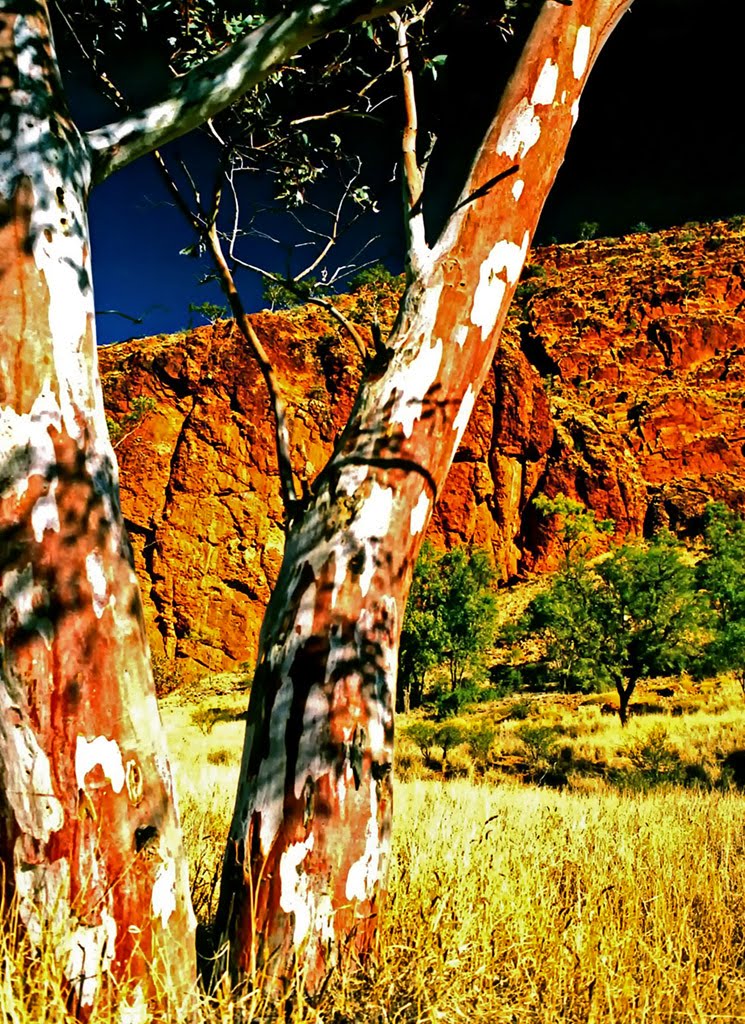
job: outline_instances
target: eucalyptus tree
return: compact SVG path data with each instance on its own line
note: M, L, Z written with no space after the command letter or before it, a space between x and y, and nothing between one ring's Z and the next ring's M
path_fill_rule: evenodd
M3 78L0 86L3 308L0 427L3 449L1 590L3 643L0 740L4 786L2 858L29 934L37 936L44 918L72 917L72 934L60 946L83 1013L93 1002L102 968L118 977L174 974L183 989L193 973L192 924L168 767L155 707L138 595L119 509L114 456L107 436L96 367L86 210L89 189L114 171L216 115L312 40L351 21L390 11L396 5L379 0L325 0L297 5L233 5L235 41L204 64L193 64L188 38L200 43L201 11L210 16L217 4L100 0L118 33L130 18L185 17L186 31L162 42L188 58L166 98L84 134L70 118L59 78L44 0L0 0ZM306 494L298 495L286 465L287 537L282 569L263 626L235 812L226 853L218 922L237 978L259 967L318 989L340 955L370 948L390 852L394 683L403 608L424 530L486 373L542 207L577 119L579 98L598 51L632 0L546 0L460 191L440 229L425 225L426 189L407 39L414 13L394 21L405 100L403 163L408 237L407 285L394 331L371 352L353 411L333 454ZM95 0L74 0L59 9L81 33Z
M49 928L78 1012L86 1016L97 998L102 974L140 980L139 1003L169 988L186 998L194 980L194 921L167 757L155 699L138 590L120 511L115 458L107 432L97 367L86 204L92 188L117 170L210 118L289 60L298 49L352 21L389 12L396 4L387 0L319 0L256 10L252 22L240 17L233 45L177 77L161 97L92 131L82 132L70 115L56 57L47 0L0 0L0 466L0 822L0 857L7 894L15 893L20 919L34 942ZM58 5L74 31L93 9L108 14L115 33L133 16L195 17L200 4L93 1Z
M458 195L440 227L424 221L429 188L422 165L428 147L419 140L416 94L408 47L409 10L393 21L404 94L403 169L407 235L406 287L393 331L370 352L354 408L328 462L301 498L288 486L286 545L280 573L262 625L238 791L225 859L217 927L237 979L261 968L285 980L299 977L317 991L340 958L362 953L373 946L390 853L396 666L403 614L414 566L430 515L483 383L544 202L558 170L579 111L579 100L593 62L632 0L546 0L538 12L518 64L500 99L495 87L495 110Z

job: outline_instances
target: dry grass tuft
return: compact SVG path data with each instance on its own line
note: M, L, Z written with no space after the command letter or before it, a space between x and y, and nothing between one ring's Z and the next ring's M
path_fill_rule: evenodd
M377 1024L472 1021L493 1024L670 1024L745 1019L745 798L729 789L685 789L664 784L647 792L614 791L603 777L579 774L563 793L517 784L493 768L488 777L502 785L474 781L474 764L489 738L488 757L515 757L538 728L553 730L561 751L571 746L572 758L631 764L646 750L672 750L681 758L708 763L713 773L722 754L745 743L745 713L723 705L716 688L709 697L691 695L699 710L694 715L638 718L625 731L595 708L531 701L527 714L507 719L498 705L460 719L464 740L448 749L445 761L460 777L448 782L423 765L420 748L410 739L400 745L390 898L381 917L380 950L367 964L348 964L333 977L321 1005L311 1008L300 997L284 1019L291 1024ZM208 924L214 912L222 851L237 777L244 723L234 716L239 704L226 696L225 710L206 732L198 725L200 706L169 698L165 711L191 865L193 898L200 922ZM33 954L9 914L1 937L0 1024L66 1024L69 1020L51 947ZM266 1024L272 1017L256 992L236 996L223 984L211 1000L202 999L198 1015L205 1024ZM121 1004L119 993L108 993L91 1024L113 1024ZM211 693L202 707L217 706Z

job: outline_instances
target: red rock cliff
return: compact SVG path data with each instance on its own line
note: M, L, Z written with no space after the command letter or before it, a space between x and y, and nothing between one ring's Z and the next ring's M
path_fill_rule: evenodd
M732 225L717 224L655 234L548 247L533 253L492 371L478 403L433 518L430 534L438 543L473 542L490 547L504 577L547 567L553 558L552 537L530 505L535 494L563 492L582 500L601 517L615 519L619 535L643 534L664 523L680 530L695 530L709 495L745 509L745 230ZM122 500L142 587L150 638L155 652L217 670L252 659L263 609L279 566L283 540L269 409L262 382L237 330L224 322L177 336L137 340L100 350L101 370L120 463ZM320 469L351 407L361 371L355 348L326 313L309 308L281 314L259 313L252 320L284 379L292 429L294 464L308 480ZM339 302L361 326L376 313L384 321L393 317L396 297L369 285Z

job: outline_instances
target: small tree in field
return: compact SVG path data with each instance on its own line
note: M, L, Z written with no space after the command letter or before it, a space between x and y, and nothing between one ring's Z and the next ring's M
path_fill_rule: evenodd
M546 667L565 691L589 692L615 686L619 699L619 714L622 724L627 724L629 702L640 679L673 673L692 665L707 637L708 604L696 585L696 573L685 554L669 535L662 535L650 544L633 543L614 549L606 558L593 565L580 558L558 573L549 587L530 604L517 627L525 634L539 635L545 644Z
M630 700L639 679L679 672L694 664L707 638L709 611L705 596L697 589L695 570L677 543L666 533L648 545L629 544L617 549L596 568L599 584L597 617L604 639L601 664L613 680L619 697L619 714L622 724L626 725Z
M441 558L440 568L445 580L444 597L441 613L445 643L445 656L452 690L462 685L468 674L474 675L483 669L484 650L493 643L497 606L494 592L495 570L485 550L455 547Z
M702 668L708 672L731 671L745 694L745 519L720 503L713 503L707 507L704 534L708 552L696 568L700 586L708 593L714 611L712 638L703 655Z
M402 629L399 656L401 704L405 711L421 703L426 673L438 664L447 664L452 690L463 684L467 675L482 667L483 653L492 641L495 627L496 603L494 595L495 572L486 553L482 550L457 547L448 552L437 552L428 541L422 547L413 578Z
M443 575L438 571L439 555L428 541L422 546L413 577L402 628L399 652L399 708L406 711L421 704L427 672L441 662L445 645L441 619L438 613L443 603Z
M610 681L603 672L601 650L604 640L596 614L597 578L589 569L587 560L601 539L615 531L614 523L609 520L598 521L592 511L579 502L560 493L552 498L540 494L533 502L540 515L552 518L554 530L562 552L561 566L548 589L535 597L516 625L507 629L507 636L539 634L543 640L545 655L544 667L564 692L593 692L608 685Z

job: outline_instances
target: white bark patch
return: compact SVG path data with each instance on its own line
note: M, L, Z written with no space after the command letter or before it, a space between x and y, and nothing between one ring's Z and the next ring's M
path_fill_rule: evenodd
M314 835L312 831L305 841L292 844L281 856L279 869L281 883L280 906L283 911L294 914L293 944L296 950L307 937L311 927L315 900L311 891L309 877L298 869L314 844Z
M51 483L47 492L39 498L35 504L31 514L31 521L35 539L37 543L41 543L45 532L49 530L56 533L60 528L59 514L55 494L58 482L55 478Z
M114 740L99 736L89 742L81 734L77 738L75 761L75 769L78 788L82 790L86 788L85 778L97 765L102 768L104 776L108 779L114 792L118 794L122 791L125 781L125 771L121 753L118 743Z
M34 583L32 565L27 565L19 570L10 570L3 576L0 590L7 603L6 608L0 608L0 627L7 628L13 624L13 613L15 613L16 624L28 631L34 630L40 634L48 649L51 648L53 633L52 625L48 618L36 614L36 608L43 607L45 600L45 593L42 587Z
M573 125L576 125L579 115L579 99L577 98L572 104L570 109L571 111L572 121Z
M381 401L384 406L395 393L391 416L391 421L400 423L405 437L411 437L415 423L421 417L424 400L440 369L444 349L442 339L436 338L430 345L425 335L419 350L411 362L397 370L386 383L381 396Z
M364 901L373 893L379 877L381 853L377 815L377 803L376 786L371 779L370 790L370 816L366 828L366 839L365 850L361 858L350 867L347 877L345 889L346 899L351 900Z
M102 922L97 925L80 925L66 937L67 961L64 971L66 977L78 994L83 1007L92 1005L97 993L102 972L107 970L114 957L117 928L115 919L104 909L101 913Z
M4 686L0 691L0 757L4 770L4 793L14 813L19 830L46 845L52 833L61 830L64 822L64 811L61 803L54 793L49 759L40 746L36 735L21 710L14 705Z
M410 531L412 535L418 534L424 527L429 510L430 502L428 497L423 490L410 514Z
M176 866L174 860L168 857L159 865L153 885L151 897L151 906L154 917L160 918L161 926L165 929L171 916L175 911L177 903L176 894Z
M386 535L390 527L393 509L394 497L394 490L389 487L382 487L373 479L369 495L364 501L352 524L352 532L359 541L370 539L378 539Z
M578 29L573 53L572 66L574 77L578 80L582 77L587 67L590 53L591 35L591 28L587 25L583 25Z
M339 809L342 820L344 817L344 810L346 801L347 785L346 777L348 769L346 761L344 767L337 781L337 797L339 805Z
M457 415L453 423L453 428L456 433L456 442L454 450L457 450L472 413L476 397L476 393L470 382L464 395Z
M364 567L359 579L359 583L363 596L367 596L377 565L377 549L381 538L386 536L392 519L395 495L392 488L382 487L374 480L369 494L352 524L350 532L358 543L366 547L366 557Z
M92 595L92 602L94 613L99 620L101 618L107 605L108 588L102 560L100 555L96 550L86 555L86 575L91 587Z
M18 905L18 912L32 946L38 947L44 937L51 937L53 941L60 941L70 930L70 874L68 862L64 859L32 865L25 861L24 839L18 838L14 847L14 875Z
M468 337L469 330L469 326L466 324L460 324L453 330L452 339L461 349Z
M501 240L497 242L481 265L479 275L479 282L475 291L470 316L471 322L474 326L481 327L482 341L486 340L494 329L507 288L507 284L515 284L519 277L527 253L529 242L529 234L526 230L521 247L509 240Z
M146 1024L151 1018L146 998L143 991L142 987L139 983L135 989L129 1002L123 998L120 1004L118 1014L119 1020L119 1024Z
M525 182L521 179L517 179L512 186L512 195L516 202L519 200L523 192L525 186Z
M535 111L534 105L525 96L515 107L505 120L504 124L497 143L496 151L498 155L504 155L514 160L519 156L524 157L539 140L541 133L541 122Z
M555 99L558 82L559 69L558 65L549 58L547 58L542 68L531 97L531 103L534 105L550 105Z
M384 726L379 716L379 711L377 717L371 715L368 721L368 735L371 755L375 761L382 755L386 755L385 732Z
M351 495L357 492L368 477L370 469L369 465L352 465L344 467L339 475L337 486L337 490L346 494Z
M334 929L334 918L335 912L331 898L328 893L322 893L318 899L315 914L314 928L318 935L321 943L325 945L330 945L335 941L336 937Z
M46 478L55 462L54 446L49 431L49 426L58 431L62 426L61 412L47 381L27 415L20 415L9 407L0 408L0 457L7 463L13 458L21 463L7 492L19 499L27 492L30 477L37 475Z
M260 814L261 822L259 835L261 850L264 856L268 855L278 831L283 817L283 795L286 767L285 732L293 694L292 680L285 672L271 712L269 731L269 752L261 764L256 779L256 791L253 803L254 810Z
M324 739L327 735L327 729L330 713L330 703L322 685L315 683L310 688L304 709L302 730L298 745L297 764L294 789L296 798L300 798L308 777L315 781L330 770L324 752Z
M301 597L295 619L294 630L296 636L301 640L309 638L313 632L315 617L316 587L315 583L311 583Z

